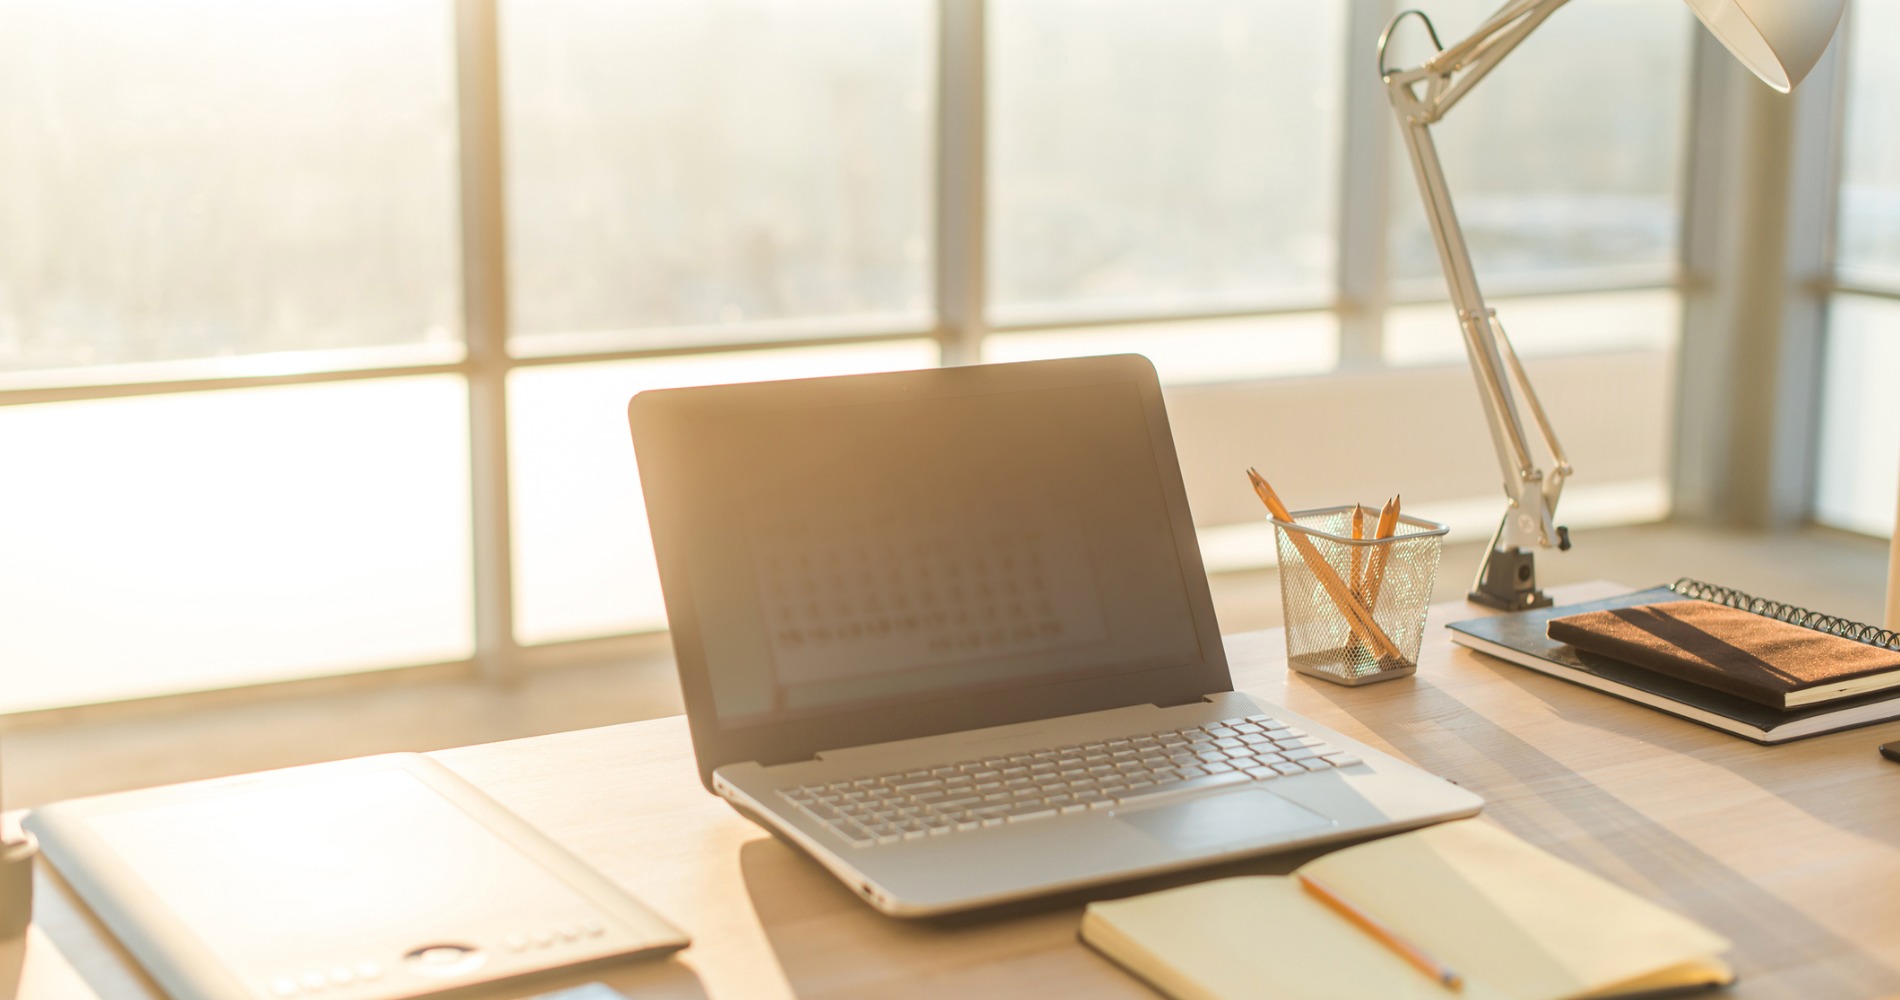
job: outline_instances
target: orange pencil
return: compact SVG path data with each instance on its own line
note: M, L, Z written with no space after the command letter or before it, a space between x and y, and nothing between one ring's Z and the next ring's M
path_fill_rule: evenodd
M1295 873L1304 889L1422 972L1454 991L1462 991L1463 976L1407 941L1322 883L1304 873Z
M1385 571L1390 555L1390 546L1379 546L1372 558L1368 571L1364 597L1369 611L1375 610ZM1400 513L1400 497L1396 495L1383 506L1375 531L1375 538L1386 539L1394 537Z
M1350 589L1355 596L1363 598L1364 579L1362 563L1362 552L1360 546L1352 546L1350 550ZM1364 506L1355 502L1350 520L1351 536L1355 541L1364 539L1365 513Z
M1377 521L1375 538L1388 538L1392 536L1396 529L1400 513L1401 497L1396 495L1384 505Z

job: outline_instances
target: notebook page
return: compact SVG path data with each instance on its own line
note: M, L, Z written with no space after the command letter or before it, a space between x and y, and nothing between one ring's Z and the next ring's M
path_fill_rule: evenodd
M1303 868L1448 965L1468 974L1481 971L1486 981L1512 997L1551 998L1583 995L1682 964L1703 962L1730 948L1728 941L1690 921L1543 852L1482 820L1465 820L1360 845L1318 859ZM1719 977L1725 966L1710 962L1711 975Z

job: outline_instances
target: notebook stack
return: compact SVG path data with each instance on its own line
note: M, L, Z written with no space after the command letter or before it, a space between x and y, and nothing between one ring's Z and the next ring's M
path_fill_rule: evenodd
M1900 637L1889 631L1754 598L1732 590L1684 580L1668 587L1658 587L1600 601L1452 623L1452 641L1518 664L1767 745L1900 717Z

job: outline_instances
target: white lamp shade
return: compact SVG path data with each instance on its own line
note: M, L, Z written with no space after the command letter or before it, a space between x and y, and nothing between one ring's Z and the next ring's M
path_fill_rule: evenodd
M1826 49L1845 8L1846 0L1685 0L1697 16L1739 61L1775 90L1786 94L1811 71Z

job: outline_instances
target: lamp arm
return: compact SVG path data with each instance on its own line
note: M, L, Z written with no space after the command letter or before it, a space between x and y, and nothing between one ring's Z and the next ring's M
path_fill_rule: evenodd
M1542 527L1544 538L1549 539L1552 528L1548 520L1553 515L1565 483L1573 470L1535 391L1501 323L1497 321L1493 310L1492 318L1501 355L1507 363L1513 379L1551 456L1552 466L1543 479L1543 512L1546 523ZM1559 547L1568 548L1567 539L1560 538Z
M1566 0L1512 0L1465 38L1439 50L1413 70L1389 70L1385 63L1385 55L1394 27L1407 16L1418 17L1425 25L1437 48L1437 36L1428 17L1418 10L1405 10L1392 19L1378 41L1380 73L1389 88L1395 85L1409 87L1420 80L1427 82L1428 92L1418 102L1428 124L1438 120Z
M1553 526L1554 509L1571 468L1501 323L1484 301L1429 128L1554 11L1568 0L1511 0L1468 38L1441 49L1414 69L1388 70L1384 55L1394 27L1407 16L1419 17L1430 31L1430 20L1418 11L1405 11L1393 19L1379 41L1379 66L1407 148L1462 333L1510 503L1472 597L1516 610L1550 603L1536 587L1529 550L1533 547L1568 546L1567 535ZM1532 458L1516 400L1521 392L1554 463L1548 477Z

